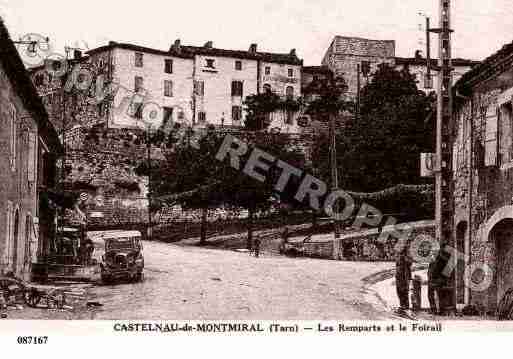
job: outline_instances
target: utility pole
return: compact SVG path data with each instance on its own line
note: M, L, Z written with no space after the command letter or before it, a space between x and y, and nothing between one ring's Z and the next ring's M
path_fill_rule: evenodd
M450 142L451 138L452 106L452 80L451 41L451 23L450 0L440 0L439 7L440 27L437 29L429 29L430 32L438 33L439 37L439 54L438 67L439 75L437 99L436 151L435 194L435 205L436 237L442 249L446 245L451 245L453 244L451 239L453 235L451 215L453 210L451 197L452 157ZM454 299L448 293L444 293L441 302L442 309L452 308L454 304Z
M151 209L152 203L151 180L152 175L151 154L151 136L150 131L152 127L148 126L147 131L147 136L146 140L147 144L147 152L148 174L148 218L147 237L148 241L152 239L152 222Z
M356 119L358 122L360 111L360 88L361 84L360 75L361 70L360 68L360 64L357 64L357 90L356 109Z
M427 89L432 89L433 87L433 83L431 73L431 52L430 31L431 31L430 26L430 18L426 16L426 69L427 67L426 75L424 81L424 88Z
M330 112L329 117L330 142L330 163L331 177L332 191L334 192L338 191L338 178L337 163L336 140L336 116ZM340 235L340 224L338 218L338 206L336 202L333 206L334 216L334 230L333 253L333 257L337 260L341 258L340 251L340 245L339 241Z

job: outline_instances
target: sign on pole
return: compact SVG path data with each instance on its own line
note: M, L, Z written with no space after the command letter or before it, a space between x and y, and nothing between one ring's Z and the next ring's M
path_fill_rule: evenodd
M421 153L420 173L421 177L434 177L435 170L436 156L434 153Z

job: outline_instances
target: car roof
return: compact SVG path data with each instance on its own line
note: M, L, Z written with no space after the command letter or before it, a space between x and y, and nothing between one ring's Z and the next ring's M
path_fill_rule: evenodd
M127 230L110 230L108 231L88 231L87 233L87 237L94 241L95 240L113 239L127 237L141 237L141 232L133 230L125 231Z

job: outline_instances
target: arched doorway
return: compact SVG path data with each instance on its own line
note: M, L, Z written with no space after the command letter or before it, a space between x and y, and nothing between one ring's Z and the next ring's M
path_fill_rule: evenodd
M464 260L460 255L458 261L456 265L456 302L457 306L462 306L468 304L469 300L468 287L465 282L465 273L468 262L470 246L469 242L468 229L467 221L463 221L458 223L456 227L456 248L459 253L464 255Z
M12 266L12 270L15 275L17 275L17 271L18 251L18 247L19 225L19 210L17 209L16 208L15 212L13 228L13 245Z
M490 289L490 295L489 300L494 309L497 304L502 298L505 293L509 288L513 288L513 218L506 218L495 224L492 228L489 235L489 239L495 246L496 259L495 264L495 271L496 271L493 285Z

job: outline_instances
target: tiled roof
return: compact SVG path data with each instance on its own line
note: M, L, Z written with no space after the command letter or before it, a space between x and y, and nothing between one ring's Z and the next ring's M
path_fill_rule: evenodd
M125 49L133 51L155 54L160 55L177 57L186 58L193 58L193 54L187 52L175 51L172 46L169 51L160 50L143 46L136 45L127 43L120 43L111 41L108 45L103 46L87 51L87 54L91 55L100 52L106 51L115 48Z
M427 64L426 58L419 58L415 57L411 58L396 57L395 60L396 65L417 65L421 66ZM478 61L460 58L455 58L451 60L453 66L468 66L472 67L481 63ZM435 67L439 64L437 59L431 59L431 65Z
M180 45L179 50L173 46L167 51L150 48L142 46L125 43L110 42L108 45L93 49L87 52L89 54L93 54L101 51L105 51L114 48L119 48L161 55L188 58L192 58L197 55L215 56L258 60L277 63L297 65L302 65L302 61L295 54L291 54L260 52L253 52L241 50L231 50L205 47Z
M503 46L500 50L488 57L470 71L464 74L456 84L456 87L460 87L469 82L475 79L479 76L485 73L493 71L495 65L503 59L509 56L513 55L513 41Z
M39 132L42 138L44 138L47 144L54 152L58 153L62 152L62 147L55 129L48 119L48 115L23 63L14 44L11 39L7 29L0 17L0 61L8 78L22 101L25 107L34 117L38 124Z
M326 66L304 66L301 70L305 73L318 74L329 74L333 72Z

